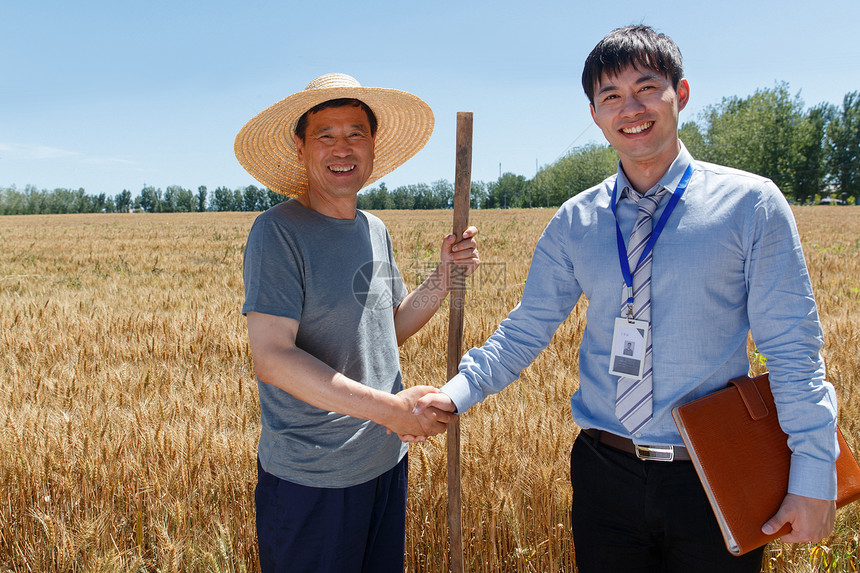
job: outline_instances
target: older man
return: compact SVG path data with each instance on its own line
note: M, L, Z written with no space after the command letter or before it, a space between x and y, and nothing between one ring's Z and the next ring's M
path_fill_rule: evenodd
M395 90L363 87L346 74L330 74L313 80L306 88L263 111L243 128L236 138L235 153L245 168L269 188L294 198L259 215L250 232L244 256L245 302L243 307L258 381L262 428L258 451L257 526L261 565L264 571L319 572L391 572L403 570L407 468L406 448L394 434L430 435L441 432L454 415L439 410L432 420L411 415L417 399L436 389L424 385L402 390L398 346L429 321L448 292L448 264L465 265L470 272L479 264L473 226L460 237L448 236L442 241L440 266L419 288L408 294L394 259L390 236L380 219L357 209L358 191L397 167L423 147L432 132L433 116L428 106L414 95Z

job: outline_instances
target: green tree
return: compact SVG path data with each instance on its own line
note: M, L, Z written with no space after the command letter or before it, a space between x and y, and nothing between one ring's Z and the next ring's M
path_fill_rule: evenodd
M233 207L233 194L231 190L225 187L220 186L215 189L213 200L213 208L217 211L231 211Z
M85 190L82 187L70 193L72 196L72 203L70 208L65 212L70 213L91 213L96 211L96 202L94 198L86 194Z
M199 186L198 188L196 200L196 211L202 212L207 210L207 186Z
M192 192L179 186L168 186L165 190L161 205L161 211L166 212L190 212L194 210L194 196Z
M258 204L263 194L262 194L261 190L254 185L245 186L242 196L242 200L240 209L244 211L250 211L261 210Z
M3 197L0 201L3 205L0 208L0 213L5 214L35 214L47 212L47 192L38 190L34 185L27 185L23 192L19 191L13 186L3 192Z
M470 200L470 208L475 209L479 209L485 206L488 195L488 187L486 183L482 181L471 181Z
M535 191L533 199L536 206L558 206L572 196L599 183L617 171L618 154L612 147L606 144L590 144L575 149L553 164L541 170L536 176L533 183Z
M93 198L93 206L94 212L107 212L110 205L108 203L107 197L105 193L100 193L99 195Z
M453 206L454 188L452 183L445 179L440 179L430 183L430 193L432 208L441 209L446 209Z
M487 208L514 208L523 206L524 200L523 198L526 194L527 181L524 176L506 172L497 181L488 184L488 189Z
M838 110L826 129L825 156L829 182L834 186L841 199L846 200L850 197L857 197L860 192L860 92L855 91L845 95L842 108Z
M5 215L25 214L24 209L24 194L20 192L13 186L9 188L0 189L0 214Z
M720 104L707 107L703 113L707 146L705 156L699 159L741 169L767 177L774 181L787 196L795 196L795 168L799 157L797 141L799 127L803 120L803 103L798 96L791 97L786 83L780 83L775 88L757 90L753 95L746 98L731 97L723 99Z
M394 208L386 186L384 182L377 187L365 190L358 195L357 200L357 207L364 210L381 210Z
M834 114L834 109L832 105L824 103L809 109L798 128L795 139L797 150L796 162L793 169L794 173L794 197L797 202L802 204L807 203L818 193L824 189L826 176L825 153L825 134L827 126Z
M683 124L679 131L679 137L693 157L704 160L708 155L707 144L706 140L697 123L693 121L688 121Z
M161 189L156 190L153 186L146 186L141 190L140 197L140 207L145 211L149 213L160 212L161 208Z
M115 196L115 202L116 208L118 212L128 212L131 206L132 202L132 197L131 192L125 189Z
M414 198L414 209L432 209L436 208L433 198L433 194L430 186L425 183L419 183L408 186L409 192Z
M196 198L194 194L190 189L186 189L181 187L177 187L175 192L176 194L176 210L180 212L192 212L196 210Z
M278 193L267 188L266 190L267 202L267 208L274 206L282 202L290 200L290 198L284 195Z
M414 209L415 205L415 197L406 186L401 186L394 189L390 194L392 208L397 209Z

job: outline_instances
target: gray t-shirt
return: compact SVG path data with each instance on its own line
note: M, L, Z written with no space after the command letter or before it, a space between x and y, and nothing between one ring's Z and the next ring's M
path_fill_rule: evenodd
M259 215L252 226L244 254L245 301L242 310L290 318L300 322L295 344L343 375L376 389L394 393L402 389L398 350L392 311L408 293L394 261L390 237L383 223L373 215L358 210L354 220L333 219L312 211L294 200L282 203ZM319 409L270 384L258 381L262 427L258 453L264 470L290 482L316 487L340 488L360 484L376 477L395 466L405 454L408 447L377 423Z

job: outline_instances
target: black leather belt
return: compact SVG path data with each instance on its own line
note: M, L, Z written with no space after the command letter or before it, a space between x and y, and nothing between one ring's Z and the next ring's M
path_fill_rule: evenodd
M640 460L669 462L674 461L691 461L690 455L685 447L668 445L637 445L630 439L607 432L593 429L584 429L580 431L592 439L607 446L637 456Z

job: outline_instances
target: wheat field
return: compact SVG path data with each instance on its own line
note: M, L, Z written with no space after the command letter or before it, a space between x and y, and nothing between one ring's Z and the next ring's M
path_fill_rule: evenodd
M259 409L242 307L241 256L254 213L151 214L0 217L0 486L0 572L258 571L254 526L255 449L259 431ZM576 351L584 323L584 303L580 303L543 353L512 386L469 411L461 420L465 559L468 571L574 572L569 526L569 451L578 430L570 418L569 397L577 385ZM860 305L860 212L856 208L802 207L795 211L825 331L828 377L838 390L841 428L851 444L859 443L860 329L853 317ZM482 343L519 299L535 242L553 212L549 210L472 211L471 221L480 228L483 265L468 284L464 348ZM411 448L407 541L407 572L447 571L446 468L444 435ZM768 572L856 571L860 554L857 504L839 511L835 534L818 546L770 544L762 567ZM434 266L441 237L451 231L451 212L385 212L377 213L389 227L403 276L412 287ZM400 349L405 384L444 384L448 310L444 309ZM750 345L755 373L764 370Z

